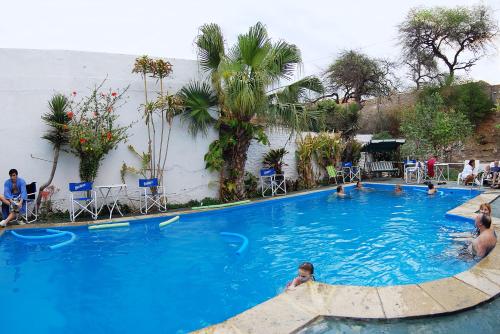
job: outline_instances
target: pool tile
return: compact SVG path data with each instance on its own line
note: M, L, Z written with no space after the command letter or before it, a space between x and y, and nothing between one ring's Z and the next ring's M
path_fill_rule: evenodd
M283 295L284 299L300 308L304 308L308 311L315 314L324 314L327 312L329 303L336 288L334 286L326 284L314 282L310 282L300 285L297 289L286 291Z
M446 311L443 306L437 302L420 287L417 285L404 285L400 286L391 286L378 288L378 292L382 303L385 314L387 318L397 318L442 313Z
M226 325L231 325L243 333L265 333L269 334L278 333L289 333L303 326L318 316L316 314L308 311L307 308L299 307L294 303L290 303L289 299L281 294L242 313L226 321Z
M326 314L321 314L327 316L337 316L359 318L384 318L385 316L379 296L376 288L372 287L352 286L334 286L335 289L326 307Z
M452 278L447 278L419 284L420 287L426 291L426 292L449 312L458 310L474 306L491 298L489 295L455 278L451 277Z
M228 322L224 322L219 324L213 325L196 331L190 332L193 334L244 334L244 332L242 332L233 326L227 323Z
M496 284L489 279L484 274L482 269L474 269L467 271L455 275L455 279L456 278L466 283L487 294L492 297L496 296L500 291L500 286Z

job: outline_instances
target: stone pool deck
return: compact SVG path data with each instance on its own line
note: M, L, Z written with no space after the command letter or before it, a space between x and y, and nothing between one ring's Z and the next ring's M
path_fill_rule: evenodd
M221 323L204 328L194 332L198 334L225 333L295 333L321 318L328 317L341 317L359 319L390 319L420 317L457 312L474 307L491 299L500 294L500 247L496 247L489 255L469 270L447 278L418 284L382 287L374 287L335 285L316 282L309 282L292 291L286 291ZM128 217L105 220L70 223L14 225L0 231L0 236L8 229L43 228L81 226L114 222L123 222L158 217L169 217L181 214L187 214L200 211L185 210L146 216ZM447 213L472 219L476 213L480 203L493 201L500 196L500 192L486 188L483 193ZM286 197L299 196L305 194L333 189L336 187L325 187L315 190L295 193ZM500 236L500 218L493 217L493 226ZM251 202L277 200L284 197L267 198ZM381 182L364 182L388 184L388 180ZM455 187L451 184L442 188Z
M487 256L469 270L447 278L417 284L376 287L333 285L316 282L309 282L291 291L286 291L268 300L221 323L198 330L192 333L203 334L219 333L223 334L262 333L296 333L321 318L332 317L359 319L387 319L410 318L447 314L470 309L492 299L500 294L500 239L496 248ZM480 203L495 201L500 192L486 189L483 193L447 213L468 218L474 218ZM500 236L500 219L493 217L493 226Z

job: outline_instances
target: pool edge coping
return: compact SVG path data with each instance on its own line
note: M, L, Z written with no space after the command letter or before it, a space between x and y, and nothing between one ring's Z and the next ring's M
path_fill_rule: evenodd
M317 282L309 282L292 291L286 291L224 321L192 332L197 334L228 333L296 333L321 318L341 318L367 320L409 319L452 314L474 308L491 300L500 295L500 239L489 255L468 270L448 277L416 284L375 287L344 285L334 285ZM446 215L472 219L476 213L480 203L486 202L491 203L500 196L500 192L484 191L466 202L448 211ZM500 234L500 219L492 216L492 224L496 231ZM365 182L365 184L379 184L375 182ZM389 186L394 184L382 183Z

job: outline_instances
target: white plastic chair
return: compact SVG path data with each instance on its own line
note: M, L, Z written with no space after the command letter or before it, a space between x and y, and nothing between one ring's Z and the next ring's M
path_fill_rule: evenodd
M160 185L157 178L150 179L139 179L140 207L140 212L143 214L147 214L154 206L159 210L157 211L163 212L167 211L167 199L165 189L164 187Z
M93 219L97 219L97 195L93 188L93 182L81 182L79 183L69 183L70 199L70 209L69 207L70 219L71 221L75 221L80 214L84 212L90 213Z
M424 176L425 171L421 162L414 160L406 160L408 161L404 161L404 177L405 183L412 183L414 178L415 182L416 183L420 183Z
M484 179L484 169L483 171L480 165L480 160L475 160L475 167L473 170L473 174L475 175L474 179L471 184L471 187L477 186L482 187ZM458 174L457 181L457 185L459 185L464 184L465 178L462 177L462 175L463 171L459 173ZM464 163L464 169L466 165L468 165L470 160L465 160Z

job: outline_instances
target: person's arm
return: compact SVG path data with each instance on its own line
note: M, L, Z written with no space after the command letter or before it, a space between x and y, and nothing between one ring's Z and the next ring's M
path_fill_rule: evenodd
M286 288L292 290L297 286L301 283L300 282L298 278L299 277L297 277L293 279L291 283L291 284Z
M4 184L4 195L7 200L11 201L12 199L11 183L10 183L8 179Z

